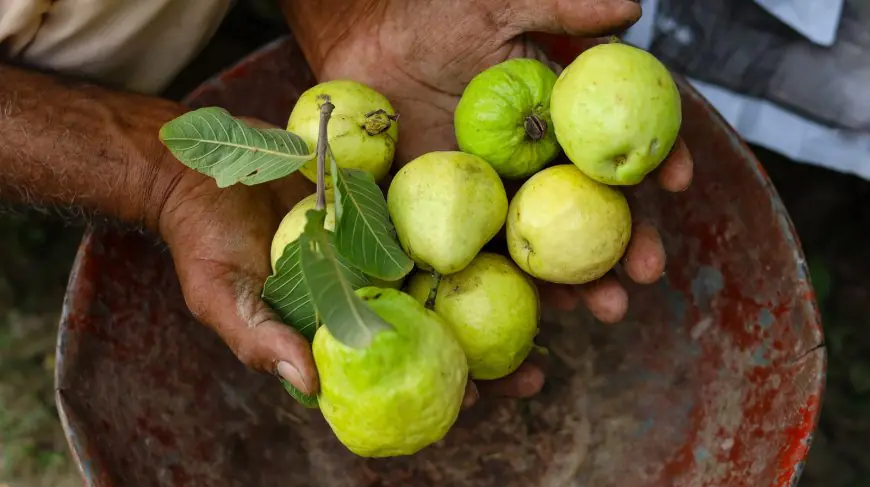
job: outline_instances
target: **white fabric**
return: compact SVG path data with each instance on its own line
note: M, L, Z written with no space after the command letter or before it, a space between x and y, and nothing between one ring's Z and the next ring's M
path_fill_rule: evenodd
M755 0L755 2L770 13L814 43L824 46L830 46L834 44L838 27L841 19L844 4L844 0Z
M232 0L0 0L0 55L21 60L35 66L60 72L86 76L114 87L154 95L165 89L172 80L199 52L214 34L232 4Z

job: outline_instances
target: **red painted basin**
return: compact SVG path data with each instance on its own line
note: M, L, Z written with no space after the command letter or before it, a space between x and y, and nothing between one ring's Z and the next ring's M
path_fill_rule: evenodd
M140 235L93 229L83 239L70 281L58 342L57 398L69 443L88 485L104 487L191 486L406 486L783 487L795 485L816 423L824 380L825 357L818 313L801 248L783 206L755 157L719 116L687 83L680 82L684 103L684 137L698 164L694 186L682 194L667 194L650 183L639 188L634 211L652 219L662 231L669 258L666 275L657 285L631 287L631 310L625 322L610 327L594 321L585 311L571 314L546 312L540 342L551 349L556 365L541 396L525 401L487 399L464 415L444 441L413 457L366 461L351 455L336 441L318 412L300 409L273 378L246 371L216 336L193 320L183 302L168 254ZM189 106L220 105L237 115L256 116L282 126L300 92L315 82L291 39L283 39L268 46L190 95ZM579 46L564 38L547 38L552 55L564 64L579 52Z

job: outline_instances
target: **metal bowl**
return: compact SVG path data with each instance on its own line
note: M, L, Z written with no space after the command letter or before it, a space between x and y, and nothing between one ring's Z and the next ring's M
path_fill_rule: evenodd
M628 318L615 326L597 322L586 312L545 311L539 343L550 348L555 364L543 392L532 400L485 399L463 415L445 440L412 457L372 460L354 457L338 443L318 411L299 408L274 378L247 371L215 335L192 318L183 301L170 257L142 235L92 228L84 237L70 281L58 340L57 400L70 447L88 485L107 487L189 486L454 486L784 487L795 485L816 424L824 379L825 358L818 312L800 245L780 200L754 156L709 104L679 78L684 104L683 137L696 159L696 178L689 191L673 195L645 182L635 193L634 212L658 224L669 257L666 274L655 286L629 285L631 300ZM284 37L197 89L186 101L190 107L219 105L238 115L254 116L283 126L297 96L315 82L293 40ZM565 64L580 52L580 45L564 37L542 37L553 58Z

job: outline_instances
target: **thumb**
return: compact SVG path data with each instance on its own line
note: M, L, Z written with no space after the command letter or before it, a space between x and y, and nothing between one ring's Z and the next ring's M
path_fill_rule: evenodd
M181 279L187 305L196 318L214 330L243 364L256 371L274 374L279 376L307 395L317 394L319 383L309 342L293 328L283 323L269 306L260 297L262 282L246 274L236 271L211 273L207 272L190 273Z
M552 34L564 34L585 37L595 37L609 35L625 30L640 19L642 11L641 6L634 0L514 0L511 24L521 32L542 32Z

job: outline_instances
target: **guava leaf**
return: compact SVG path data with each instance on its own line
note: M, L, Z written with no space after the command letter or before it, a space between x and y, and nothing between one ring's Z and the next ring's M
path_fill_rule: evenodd
M299 254L299 240L295 240L286 246L281 257L277 260L275 272L264 282L263 298L281 318L283 322L293 327L309 340L312 341L317 328L317 318L307 285L302 275Z
M287 245L277 262L275 272L265 281L262 297L281 318L283 322L296 329L310 342L313 338L318 326L317 314L311 299L310 293L301 271L299 239ZM372 285L367 277L360 271L352 266L339 255L339 262L346 277L354 289ZM282 386L296 401L308 408L318 408L317 397L304 394L288 382L281 380Z
M345 276L344 266L340 262L330 241L329 234L323 227L326 214L325 210L308 210L306 228L299 239L301 271L310 291L313 304L323 323L337 340L351 348L366 348L377 334L382 331L393 328L383 320L355 294L353 286Z
M206 107L191 111L172 120L162 127L159 134L160 140L180 162L193 169L216 180L218 187L223 188L240 182L246 185L254 185L282 178L296 171L315 156L299 136L279 128L258 129L250 127L233 117L221 107Z
M407 275L414 268L414 263L402 249L397 239L395 229L390 219L386 201L382 192L371 174L360 170L338 168L334 158L331 158L331 172L336 190L336 198L340 198L340 204L336 204L336 224L335 229L337 250L358 268L370 276L389 281L397 280Z
M317 397L304 394L287 381L281 379L280 381L287 393L306 408L317 409L319 405Z
M316 310L311 300L310 291L304 279L300 262L300 240L297 239L286 246L281 256L277 261L275 272L265 280L262 297L281 318L283 322L291 326L311 341L319 325ZM337 260L343 275L354 290L371 285L369 279L359 270L354 267L339 254ZM330 241L334 240L334 233L324 230L329 235Z

